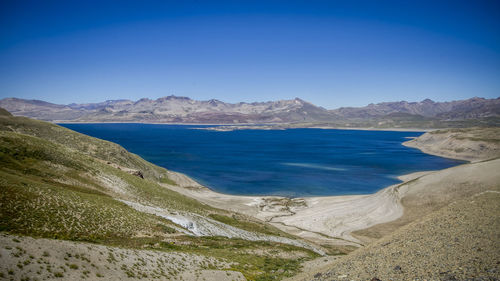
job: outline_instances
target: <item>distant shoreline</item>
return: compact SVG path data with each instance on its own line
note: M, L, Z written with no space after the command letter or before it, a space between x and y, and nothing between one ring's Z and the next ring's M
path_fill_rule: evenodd
M174 123L152 122L139 122L129 121L119 122L115 121L103 122L79 122L61 121L49 121L56 124L142 124L165 125L175 125L198 126L213 126L215 127L199 128L203 130L222 131L251 130L275 130L298 129L320 129L343 130L375 131L387 131L410 132L427 132L446 128L386 128L364 127L351 127L307 126L290 126L294 123L258 123L238 124L228 123L230 124L218 123ZM216 129L219 127L224 127L224 129ZM235 127L234 129L228 127Z

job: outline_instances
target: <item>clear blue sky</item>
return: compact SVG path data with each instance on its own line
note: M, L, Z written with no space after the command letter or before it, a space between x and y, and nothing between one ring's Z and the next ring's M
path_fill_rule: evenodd
M226 102L278 100L299 97L327 108L346 106L361 106L374 102L406 100L416 101L428 98L439 101L463 99L475 96L494 98L500 96L500 1L416 1L355 1L147 1L91 1L44 1L2 0L0 4L0 98L9 97L40 99L56 103L97 102L109 99L123 99L155 98L173 94L204 100L215 98Z

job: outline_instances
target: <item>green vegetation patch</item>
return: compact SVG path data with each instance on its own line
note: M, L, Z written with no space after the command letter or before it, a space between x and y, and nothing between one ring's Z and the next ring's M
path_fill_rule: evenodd
M159 182L162 183L172 185L176 185L178 184L174 181L170 179L165 175L166 176L162 176L159 178Z
M166 173L165 169L148 162L136 155L127 151L119 145L111 142L99 139L82 134L57 125L46 122L23 117L18 117L0 116L0 131L15 132L36 137L58 144L65 146L73 150L78 151L101 160L117 164L121 166L133 169L140 170L143 174L145 178L157 180L162 175Z
M172 223L158 217L136 211L126 205L107 196L68 189L64 186L50 185L14 175L0 172L0 230L7 231L14 233L34 236L70 240L97 241L118 237L129 238L140 232L161 235L159 229L153 226L164 225L166 229Z

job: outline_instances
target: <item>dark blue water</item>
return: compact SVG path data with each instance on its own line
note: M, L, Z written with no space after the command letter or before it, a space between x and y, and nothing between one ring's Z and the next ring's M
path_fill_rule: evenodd
M245 130L226 132L220 132L194 129L202 126L139 124L61 124L66 127L85 134L117 143L147 160L165 168L184 173L216 191L229 194L248 195L316 196L325 195L368 194L400 181L395 177L408 173L425 170L437 170L457 165L464 162L425 154L415 149L404 147L401 143L408 137L416 137L422 133L414 132L366 131L346 130L300 129L278 130Z

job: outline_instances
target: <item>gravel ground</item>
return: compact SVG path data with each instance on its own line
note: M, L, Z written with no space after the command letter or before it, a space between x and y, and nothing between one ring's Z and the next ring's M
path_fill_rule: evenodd
M487 191L463 200L458 201L402 228L390 235L337 261L326 271L312 274L312 277L303 280L429 280L500 280L500 191Z

